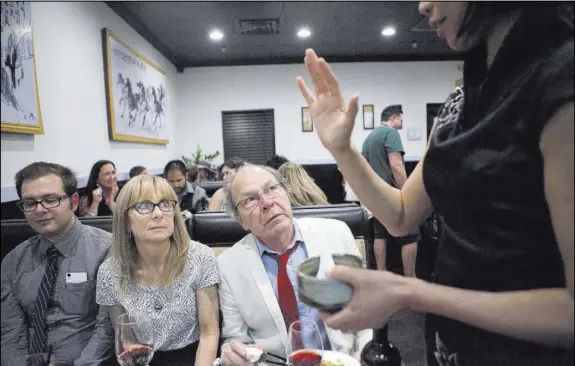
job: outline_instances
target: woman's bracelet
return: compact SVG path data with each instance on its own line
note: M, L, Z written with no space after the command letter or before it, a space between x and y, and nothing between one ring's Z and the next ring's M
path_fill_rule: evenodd
M90 212L86 212L87 215L94 216L94 217L98 215L97 214Z

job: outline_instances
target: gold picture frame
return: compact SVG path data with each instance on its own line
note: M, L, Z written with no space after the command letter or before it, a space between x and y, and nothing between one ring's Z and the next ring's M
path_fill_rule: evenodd
M157 144L169 144L167 120L167 93L165 71L143 56L108 29L104 28L102 32L104 48L104 67L108 116L109 138L113 140Z
M313 132L313 122L309 109L309 107L302 107L301 110L301 114L302 132Z
M374 106L372 105L363 105L362 108L363 123L363 127L365 130L369 130L374 129L375 123L374 110Z
M1 11L3 15L3 22L1 36L2 46L0 55L3 65L1 78L2 90L2 97L0 108L0 132L31 134L44 134L39 94L36 67L36 56L34 46L31 7L31 2L2 2L1 4Z

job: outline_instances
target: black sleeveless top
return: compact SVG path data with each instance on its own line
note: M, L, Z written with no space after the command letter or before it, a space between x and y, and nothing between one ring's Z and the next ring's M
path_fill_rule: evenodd
M545 288L565 287L564 269L544 193L543 160L538 146L544 125L558 108L573 100L574 55L573 32L557 21L534 28L524 15L511 30L488 72L485 66L485 48L481 46L470 53L464 69L465 86L453 92L439 113L437 126L424 161L423 177L426 190L441 219L443 233L437 255L435 281L440 284L466 289L496 292ZM440 365L476 365L480 366L511 365L573 365L573 352L539 345L506 337L439 316L430 315L429 323L436 332L436 356L443 361Z

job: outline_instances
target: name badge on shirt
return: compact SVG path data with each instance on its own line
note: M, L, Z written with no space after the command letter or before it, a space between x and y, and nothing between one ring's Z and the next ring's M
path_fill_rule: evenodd
M82 283L87 281L87 273L83 272L69 272L67 273L66 274L66 283Z

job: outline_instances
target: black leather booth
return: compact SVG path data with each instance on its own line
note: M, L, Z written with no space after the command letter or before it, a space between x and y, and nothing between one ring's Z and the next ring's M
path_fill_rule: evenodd
M239 223L223 211L209 211L196 214L191 218L186 220L187 229L192 239L213 246L229 246L240 240L246 233ZM354 204L339 204L335 205L298 207L293 209L295 217L318 217L338 219L346 223L356 237L367 235L368 229L368 220L366 211ZM1 220L1 259L20 243L36 235L25 219L18 219L14 220ZM84 224L94 226L107 231L112 232L112 216L100 217L78 218Z
M202 188L206 191L208 197L211 197L216 191L224 186L224 181L210 181L208 182L204 182L198 183L198 186Z
M191 238L205 244L229 245L238 241L247 234L247 233L237 221L229 216L226 212L220 211L206 211L194 215L191 230ZM367 212L360 207L354 204L339 204L337 205L325 205L294 207L293 211L295 218L310 217L316 217L337 219L346 223L352 232L356 237L364 236L368 230L368 219Z

